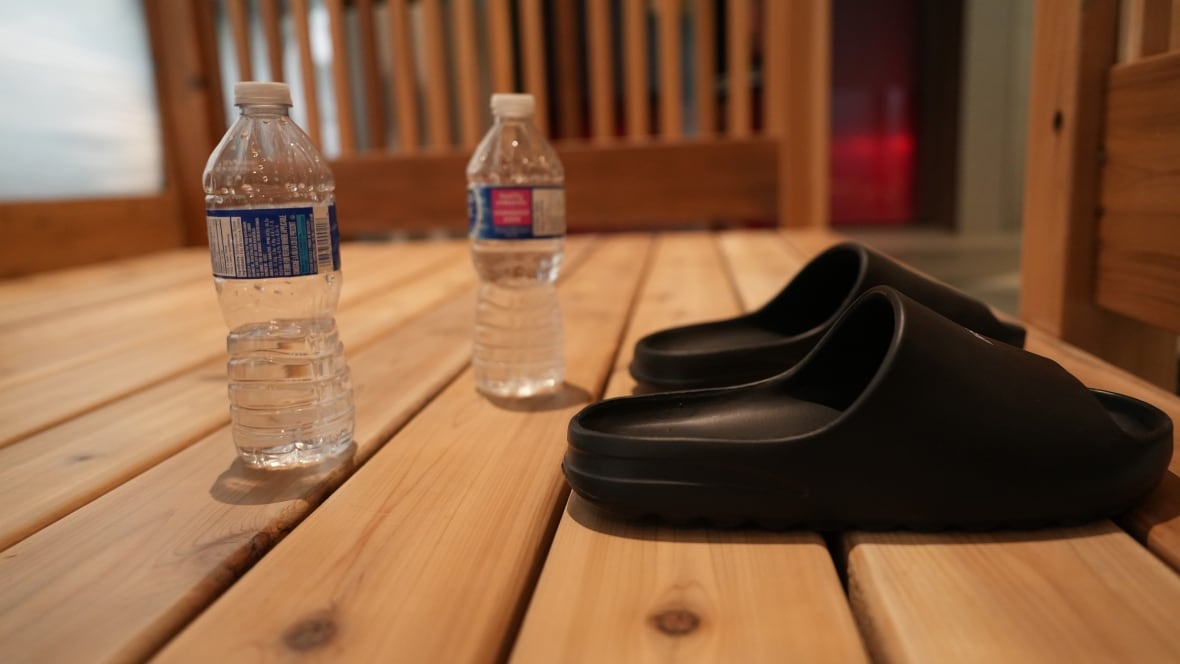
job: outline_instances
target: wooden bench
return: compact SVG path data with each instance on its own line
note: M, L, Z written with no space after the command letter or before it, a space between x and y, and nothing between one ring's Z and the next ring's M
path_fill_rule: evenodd
M0 427L0 661L257 661L286 660L456 662L479 661L1180 661L1180 461L1151 500L1121 520L1045 531L981 533L817 533L682 529L610 522L569 497L559 470L568 418L588 401L634 389L625 369L635 338L664 326L734 313L760 304L834 237L825 233L771 230L571 237L561 286L568 368L566 391L528 411L497 406L475 392L468 364L475 286L464 243L346 245L340 324L355 379L358 447L354 459L330 467L280 474L247 471L237 462L227 425L222 328L202 252L186 250L0 283ZM1147 399L1180 420L1180 399L1033 328L1028 348L1057 360L1087 383Z

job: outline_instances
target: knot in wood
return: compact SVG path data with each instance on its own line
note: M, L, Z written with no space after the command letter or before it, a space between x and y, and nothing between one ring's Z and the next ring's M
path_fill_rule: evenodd
M286 631L283 637L284 643L293 650L303 652L319 648L330 642L337 632L337 625L329 613L322 613L308 618L296 624Z
M683 636L693 632L700 626L700 619L698 615L690 610L681 608L665 610L650 617L651 624L661 632L670 636Z

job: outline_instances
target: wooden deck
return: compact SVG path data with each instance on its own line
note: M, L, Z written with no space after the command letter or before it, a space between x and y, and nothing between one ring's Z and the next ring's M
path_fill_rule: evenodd
M203 250L186 250L0 283L0 596L0 662L193 661L473 662L776 661L1001 662L1180 662L1180 459L1148 502L1124 518L1065 529L987 533L813 533L669 528L611 521L570 496L559 471L569 417L588 402L635 388L625 368L637 337L668 325L732 315L764 301L833 236L791 231L574 236L559 288L566 332L567 384L563 392L525 411L490 402L475 391L469 361L475 282L464 242L345 245L345 284L338 320L352 368L357 412L356 456L329 467L282 473L250 471L237 461L227 424L224 335ZM1148 399L1180 422L1180 399L1032 329L1028 349L1059 361L1087 384Z

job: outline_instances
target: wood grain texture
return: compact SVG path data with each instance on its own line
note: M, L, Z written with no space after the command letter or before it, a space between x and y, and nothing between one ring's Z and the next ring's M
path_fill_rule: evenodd
M432 148L445 149L452 147L452 135L450 123L450 106L449 77L447 71L447 48L445 37L441 0L420 0L426 60L425 79L428 83L425 87L427 101L428 129Z
M250 29L249 0L229 0L224 4L229 20L234 47L239 81L253 81L254 77L250 44Z
M364 115L368 139L366 148L381 149L386 146L386 131L384 105L383 84L379 67L379 58L375 20L375 11L374 0L355 0L354 9L360 45L360 64L364 103Z
M473 151L484 132L483 110L488 100L480 94L480 72L477 48L476 14L474 0L452 0L451 9L454 38L458 92L458 105L461 144L468 151Z
M332 76L341 154L347 156L355 153L357 149L357 140L350 73L350 64L348 56L348 34L344 4L344 0L325 0L328 14L331 39L332 59Z
M588 261L560 285L567 360L565 392L527 405L494 404L475 392L470 370L443 392L326 503L162 652L159 662L230 657L279 658L312 654L339 660L370 661L394 654L405 661L493 661L502 654L545 552L565 489L559 469L568 417L600 391L615 350L615 343L627 316L647 248L646 238L616 237L602 243ZM325 623L341 638L320 639L301 649L301 635ZM240 619L244 613L258 617L247 625Z
M1180 0L1172 0L1171 7L1169 38L1169 50L1180 50Z
M207 280L208 251L203 248L160 251L114 262L106 262L79 268L51 271L0 281L0 331L50 316L67 314L81 308L96 307L154 290L192 281Z
M1106 78L1115 55L1117 6L1113 0L1098 0L1083 3L1075 0L1055 0L1037 3L1034 37L1021 264L1021 318L1033 325L1134 372L1145 372L1162 381L1158 368L1175 355L1174 336L1101 308L1093 301L1099 182L1099 147L1102 133L1101 116Z
M809 533L778 534L754 531L687 530L625 523L600 514L576 495L570 496L510 659L514 663L627 661L732 662L787 661L864 661L864 655L834 567L821 538ZM761 245L783 243L763 233L729 237L727 257L721 256L710 235L663 235L658 241L631 320L618 352L605 398L633 393L636 386L627 369L635 342L645 334L671 326L737 315L741 309L726 272L761 268ZM766 583L768 579L791 579L785 583ZM668 627L675 620L681 629Z
M322 151L320 116L315 67L311 50L308 0L291 0L290 9L294 27L294 33L299 57L301 78L304 96L304 109L307 119L306 131L315 145Z
M558 131L553 134L562 138L579 138L585 135L584 125L585 81L581 43L581 17L577 3L560 2L553 4L555 31L554 49L555 53L557 115Z
M885 662L941 662L1174 661L1180 657L1180 634L1175 625L1180 602L1180 578L1110 522L1102 522L1084 527L1015 533L934 535L909 533L852 534L846 537L850 599L875 660Z
M829 119L831 88L830 70L831 32L831 0L803 0L788 3L786 47L774 50L787 62L777 70L786 72L786 93L792 100L780 107L788 115L781 121L783 136L779 141L779 224L788 227L826 227L829 223Z
M177 247L181 244L183 230L177 218L174 198L159 195L139 198L92 199L46 202L0 203L0 232L6 240L0 244L0 277L9 277L127 257Z
M567 142L556 145L567 175L567 226L572 232L608 229L631 230L738 220L761 220L773 218L777 203L776 141L758 138L741 141L726 140L618 145L605 145ZM338 183L337 200L349 209L349 219L340 226L345 235L413 230L445 229L461 234L466 228L466 208L454 174L461 173L470 155L458 153L417 155L412 158L363 155L331 162Z
M491 80L494 93L506 93L517 92L514 70L513 39L513 30L511 16L510 0L487 0L487 30L491 62Z
M752 27L750 0L730 0L725 4L727 9L727 89L727 134L732 137L743 138L751 135L750 34Z
M693 56L695 84L696 128L696 135L703 138L712 137L717 131L716 52L715 37L716 31L715 2L711 0L694 0L693 13L695 43Z
M611 3L607 0L586 0L587 55L590 84L589 94L591 121L590 125L592 138L599 143L611 141L615 135L614 124L614 112L615 108L612 58Z
M1106 105L1105 160L1102 171L1102 181L1095 298L1102 306L1127 316L1175 332L1180 332L1180 174L1175 165L1180 162L1180 51L1116 67L1110 73ZM1174 377L1173 362L1160 367L1160 378Z
M683 137L683 105L681 53L682 42L681 31L682 0L660 0L658 9L659 60L660 82L660 119L659 136L666 140L674 140Z
M549 96L547 80L547 58L546 54L544 9L541 0L520 0L518 5L519 27L517 34L520 43L522 66L522 91L533 95L536 103L534 122L538 129L546 136L550 135Z
M622 54L625 85L626 125L627 136L632 139L645 139L650 135L647 28L648 12L647 2L623 3L623 22L624 48Z
M406 0L388 0L387 12L390 25L392 58L392 67L394 82L398 144L400 152L410 154L417 152L420 142L420 126L417 106L418 90L413 58L413 45Z
M0 515L0 551L117 486L229 422L223 358L217 358L171 379L30 437L0 451L0 498L7 507ZM454 242L434 246L390 247L360 262L345 254L358 267L367 267L369 285L356 278L358 288L348 290L336 319L348 353L356 353L401 324L474 284L474 273L468 263L466 242Z
M1120 23L1120 47L1119 62L1128 63L1167 51L1169 47L1171 24L1172 0L1122 0Z
M267 61L272 81L285 81L283 61L283 47L281 35L281 9L278 0L258 0L259 11L266 42Z
M0 660L74 662L145 660L288 532L342 480L365 461L468 362L473 309L470 290L443 302L350 358L357 416L354 458L336 466L280 473L247 470L237 461L228 429L222 429L1 553L0 556Z

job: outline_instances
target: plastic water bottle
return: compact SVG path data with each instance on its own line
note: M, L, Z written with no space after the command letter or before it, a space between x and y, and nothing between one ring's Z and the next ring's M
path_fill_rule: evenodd
M536 102L530 94L494 94L490 100L495 122L476 150L467 167L469 222L473 261L481 281L476 317L473 360L476 384L479 391L493 396L523 398L559 390L565 377L561 317L554 283L560 269L565 231L564 169L551 145L532 122Z
M333 317L342 285L333 175L308 137L288 116L292 96L286 83L244 82L234 86L234 102L242 112L209 158L203 178L207 212L207 226L215 285L227 327L229 397L234 441L242 461L251 467L282 468L314 464L351 450L355 419L349 371Z

